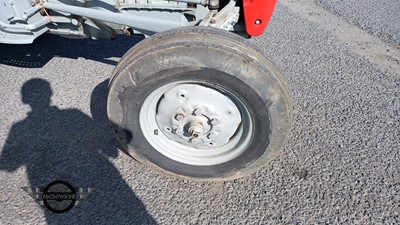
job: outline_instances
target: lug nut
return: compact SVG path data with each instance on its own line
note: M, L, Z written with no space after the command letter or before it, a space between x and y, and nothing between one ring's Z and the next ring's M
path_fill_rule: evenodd
M194 138L190 139L190 141L191 143L195 144L199 143L199 139L195 138Z
M218 119L215 118L211 120L211 125L215 126L219 124L219 123Z
M175 132L177 135L182 136L183 135L183 131L178 129L176 129Z
M176 119L174 120L180 121L184 119L184 115L180 113L179 113L177 114L176 114L174 118Z
M203 109L199 107L200 108L196 108L193 113L195 114L193 115L200 116L204 113L204 110Z

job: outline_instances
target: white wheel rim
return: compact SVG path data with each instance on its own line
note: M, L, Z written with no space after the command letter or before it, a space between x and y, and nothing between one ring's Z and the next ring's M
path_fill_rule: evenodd
M253 126L250 114L245 105L232 93L226 90L223 93L215 89L208 87L204 84L187 81L168 83L158 88L149 95L145 100L141 108L139 117L141 129L146 139L153 148L160 153L168 158L181 163L198 166L209 166L221 164L232 160L241 155L247 148L251 142Z

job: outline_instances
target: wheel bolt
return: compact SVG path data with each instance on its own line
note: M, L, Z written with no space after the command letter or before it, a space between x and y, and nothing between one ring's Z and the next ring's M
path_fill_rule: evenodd
M194 138L190 139L190 141L191 143L195 144L199 143L199 139L195 138Z
M174 120L180 121L184 119L184 115L180 113L179 113L177 114L176 114L174 118L176 119Z
M204 110L203 109L199 107L200 108L196 108L193 113L195 114L193 115L200 116L204 113Z
M176 129L175 132L177 135L182 136L183 135L183 131L178 129Z
M215 126L219 124L219 123L218 119L215 118L211 120L211 125Z

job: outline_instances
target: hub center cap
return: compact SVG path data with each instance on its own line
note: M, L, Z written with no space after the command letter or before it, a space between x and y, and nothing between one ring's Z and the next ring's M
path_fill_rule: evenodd
M195 84L183 84L176 87L172 88L165 92L163 97L160 101L157 108L156 121L164 134L169 138L182 144L191 146L200 149L208 149L222 146L228 143L230 139L234 136L241 122L241 116L240 112L232 100L220 92L210 88Z

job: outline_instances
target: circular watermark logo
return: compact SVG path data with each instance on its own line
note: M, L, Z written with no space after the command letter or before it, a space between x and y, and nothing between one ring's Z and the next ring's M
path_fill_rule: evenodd
M73 208L76 202L76 191L74 187L70 184L64 181L58 180L52 182L46 186L43 190L42 194L42 198L44 206L51 211L57 213L63 213L68 211Z

